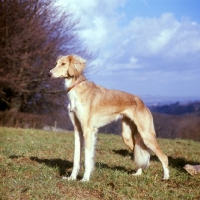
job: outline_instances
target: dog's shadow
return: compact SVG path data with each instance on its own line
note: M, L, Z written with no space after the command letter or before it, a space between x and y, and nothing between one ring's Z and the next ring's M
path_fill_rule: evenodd
M184 171L185 172L184 168L183 168L186 164L195 165L199 164L199 163L187 160L184 158L174 158L170 156L168 156L169 164L170 167L175 168L180 171ZM122 149L118 150L112 150L114 153L122 156L129 156L134 159L133 153L125 149ZM155 155L151 155L151 156L150 160L153 161L160 162L157 156Z
M40 163L43 163L48 166L54 168L58 167L60 176L65 176L67 171L73 167L73 162L65 160L59 159L60 158L52 159L43 159L36 157L29 157L30 160ZM199 163L186 160L185 158L174 158L170 156L168 157L169 161L169 166L175 168L179 171L185 172L186 171L182 168L187 164L194 165L200 164ZM111 167L105 163L96 163L96 167L107 168L109 169L127 172L127 168L126 170L124 167L120 166ZM133 157L133 153L125 149L121 149L119 150L112 150L114 153L123 156L130 156L132 159ZM160 162L157 156L153 155L151 157L151 161L153 161ZM23 158L25 156L19 156L13 155L8 158L15 159ZM136 171L132 170L128 172L130 173L134 173Z
M48 166L53 168L58 167L60 176L62 176L66 175L67 168L68 169L73 167L73 163L69 161L60 159L59 158L55 159L41 159L37 157L30 157L30 159L39 163L43 163L47 165Z
M59 158L53 159L43 159L36 157L29 157L30 160L40 163L43 163L48 166L52 168L56 168L56 166L59 170L60 177L61 176L67 175L66 174L67 169L69 169L73 167L73 163L69 161L60 159ZM23 156L19 156L13 155L8 158L15 159L17 159L25 157Z

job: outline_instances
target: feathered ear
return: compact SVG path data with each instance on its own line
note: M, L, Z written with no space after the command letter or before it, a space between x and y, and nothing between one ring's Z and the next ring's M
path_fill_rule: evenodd
M74 55L70 55L68 56L69 64L68 73L70 76L74 76L75 78L79 76L81 73L82 75L84 68L85 70L86 60L78 56Z

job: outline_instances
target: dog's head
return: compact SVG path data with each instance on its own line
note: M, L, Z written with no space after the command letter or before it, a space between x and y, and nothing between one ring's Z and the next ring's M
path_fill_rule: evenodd
M57 59L56 65L48 74L49 77L56 78L76 78L83 73L84 68L85 69L86 62L87 61L82 58L76 55L69 55L65 56L59 56Z

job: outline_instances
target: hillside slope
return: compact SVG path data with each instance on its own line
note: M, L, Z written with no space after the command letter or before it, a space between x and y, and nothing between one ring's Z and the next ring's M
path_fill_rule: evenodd
M199 175L194 177L188 174L182 167L186 164L195 164L200 163L199 151L200 143L188 140L180 140L158 139L160 145L165 153L169 157L170 173L170 179L166 181L161 180L163 173L161 164L155 156L151 156L151 164L149 168L144 171L143 175L136 177L130 175L135 172L136 167L132 159L132 154L125 146L119 136L113 135L98 134L95 162L95 169L91 177L91 181L87 183L82 183L78 181L72 181L62 180L62 176L68 176L71 172L73 164L73 150L74 146L72 133L57 133L31 129L0 128L0 199L90 199L169 199L200 199L200 191L199 187L200 183ZM83 174L83 168L78 177L79 181Z

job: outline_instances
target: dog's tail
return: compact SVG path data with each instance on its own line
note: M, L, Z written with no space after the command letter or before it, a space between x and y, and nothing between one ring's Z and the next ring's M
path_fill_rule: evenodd
M146 146L143 141L139 133L135 133L137 134L134 136L135 143L134 152L134 160L138 168L140 168L144 169L148 167L150 162L150 151Z

